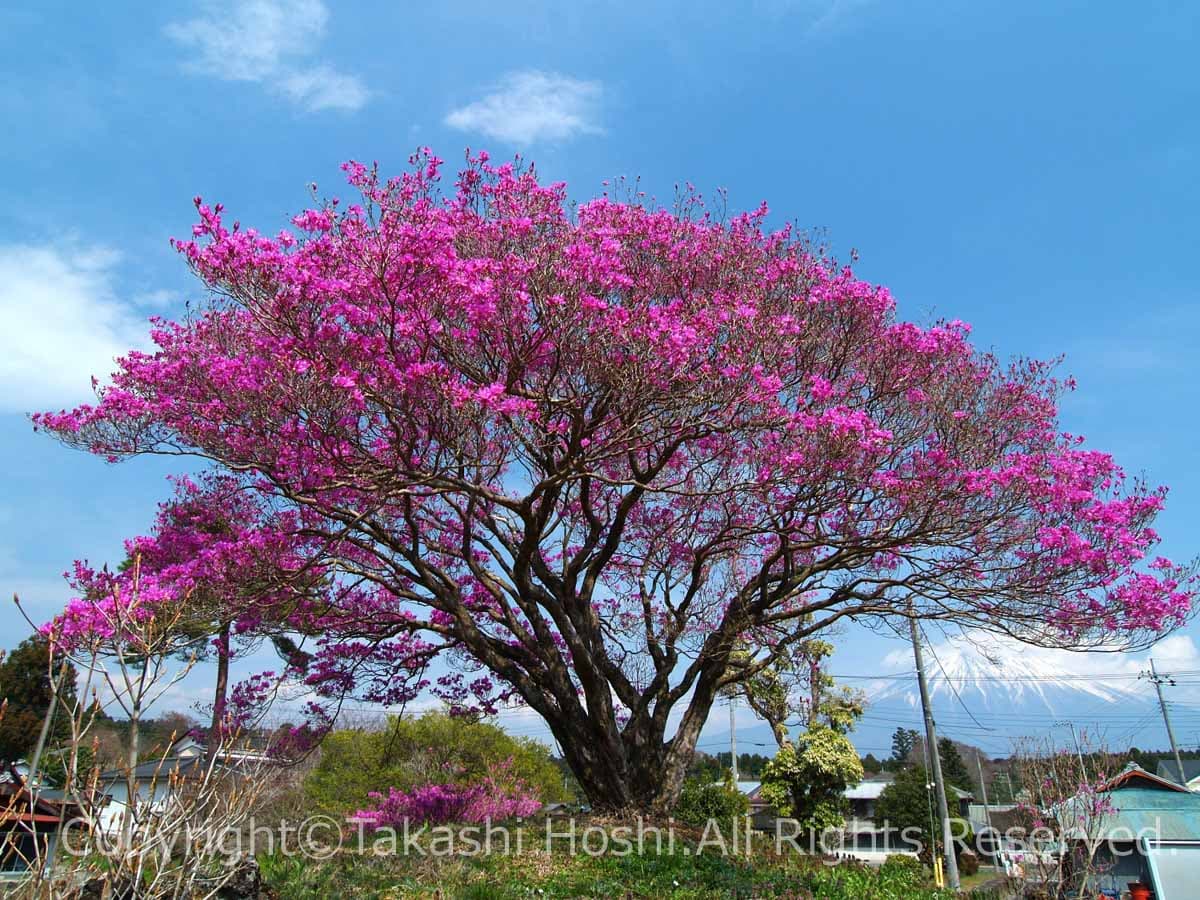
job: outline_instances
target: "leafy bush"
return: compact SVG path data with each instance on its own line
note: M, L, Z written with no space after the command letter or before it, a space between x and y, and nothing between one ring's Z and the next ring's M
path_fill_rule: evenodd
M721 784L699 779L688 779L685 783L673 812L675 818L686 824L702 826L710 819L725 821L747 814L749 807L748 799L734 785L730 776Z
M443 713L429 712L418 718L390 718L385 730L337 730L326 737L322 745L320 760L303 785L310 802L322 811L339 816L371 805L371 794L390 787L404 793L432 783L465 787L479 783L507 762L510 775L520 780L534 798L544 802L567 799L562 774L544 745L528 738L513 738L496 725L448 716Z
M917 857L901 854L892 854L887 856L879 871L882 878L901 879L907 878L922 879L926 877L926 871L924 866Z
M968 820L957 818L951 818L951 824L952 834L958 836L954 839L956 856L960 856L970 848L976 846L976 836Z
M796 744L783 746L764 769L760 794L780 815L796 819L803 829L817 831L843 825L846 805L844 794L846 787L860 783L863 776L862 764L854 747L844 735L824 725L818 725L801 735Z
M927 846L930 842L929 808L930 796L926 776L923 768L919 766L908 766L897 773L893 782L884 788L876 804L874 820L878 823L886 822L888 826L901 832L913 828L920 836L921 842Z

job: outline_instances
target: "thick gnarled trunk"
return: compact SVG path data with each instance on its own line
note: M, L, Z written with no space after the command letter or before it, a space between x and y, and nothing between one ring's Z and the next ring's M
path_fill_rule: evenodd
M669 814L678 799L702 729L716 695L717 674L722 667L714 662L701 677L673 734L667 738L667 717L645 715L632 719L619 729L616 722L601 722L581 707L576 715L546 716L548 724L557 739L564 757L594 810L662 816ZM620 735L616 742L605 737L615 733Z

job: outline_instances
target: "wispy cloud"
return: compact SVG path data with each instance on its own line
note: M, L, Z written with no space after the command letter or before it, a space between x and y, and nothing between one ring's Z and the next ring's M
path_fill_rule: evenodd
M0 244L0 318L6 325L0 332L0 412L23 412L68 406L91 398L90 379L93 374L102 380L114 369L114 358L146 342L148 330L143 313L117 296L113 282L117 254L100 247L19 244Z
M807 35L813 36L834 31L846 24L863 8L871 4L872 0L832 0L824 5L824 9L820 11L807 28Z
M354 111L365 105L371 95L358 77L340 72L316 56L328 23L329 11L321 0L207 0L203 14L187 21L170 23L165 29L168 36L195 54L183 63L186 70L224 80L258 83L311 111L334 109Z
M754 0L753 7L755 12L774 20L787 19L801 23L805 38L816 38L838 32L856 23L864 9L875 4L877 0Z
M506 74L484 97L449 113L444 120L445 124L458 130L479 132L484 136L520 146L547 141L563 141L582 134L600 134L604 132L599 122L599 107L604 91L598 81L585 81L550 72L524 70Z

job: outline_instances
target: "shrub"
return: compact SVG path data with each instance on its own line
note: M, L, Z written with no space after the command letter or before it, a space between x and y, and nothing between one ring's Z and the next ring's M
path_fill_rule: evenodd
M839 827L843 824L846 805L844 794L846 787L860 783L863 776L862 764L854 747L844 735L824 725L817 725L799 737L795 745L787 744L764 766L760 796L781 815L798 821L802 829L816 831Z
M735 786L731 778L727 777L724 783L714 783L699 779L688 779L685 783L673 812L675 818L686 824L702 826L710 819L726 820L745 815L749 809L748 799Z
M322 744L320 761L305 781L305 793L318 809L338 816L371 805L371 793L390 786L403 793L432 784L466 786L475 785L508 761L512 775L526 784L532 796L544 802L566 798L562 774L545 746L528 738L513 738L496 725L452 717L442 713L430 712L418 718L390 718L384 731L338 730L327 736Z
M926 872L925 867L917 857L901 854L892 854L887 856L884 862L880 867L880 875L895 879L905 873L914 878L926 878Z
M477 823L530 815L540 808L541 804L523 781L512 774L512 764L510 760L498 766L478 784L468 785L430 783L405 792L390 787L386 796L374 791L370 795L377 803L376 808L356 811L354 818L373 828L402 826L406 823L435 825L456 822Z
M980 866L979 857L973 850L963 850L957 857L959 872L961 876L968 877L978 873Z

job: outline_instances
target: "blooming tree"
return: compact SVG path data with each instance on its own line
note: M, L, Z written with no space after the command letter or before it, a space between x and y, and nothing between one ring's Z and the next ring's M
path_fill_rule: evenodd
M107 632L113 607L136 595L146 612L171 609L176 653L215 657L216 671L210 732L215 733L228 725L229 666L235 651L249 652L264 636L279 637L285 630L298 631L322 609L322 573L308 564L290 516L279 516L264 503L260 492L248 491L235 477L211 474L205 477L175 479L173 498L160 505L151 532L125 541L126 559L116 572L97 570L78 560L69 581L79 594L49 627L58 631L60 640L70 644L87 643L97 628ZM247 686L235 687L236 697L243 701ZM220 741L214 736L210 744L215 747Z
M372 659L380 686L412 642L451 655L468 674L444 688L473 703L516 696L543 716L596 807L670 806L715 696L774 664L789 648L848 618L915 615L1009 634L1036 643L1079 647L1107 638L1136 646L1185 620L1193 594L1187 571L1152 555L1164 492L1127 479L1112 458L1061 432L1055 400L1068 387L1045 362L1002 362L973 348L960 321L922 327L898 320L892 296L823 258L789 230L767 231L765 208L722 221L686 193L673 210L607 195L572 208L562 184L541 184L532 169L470 158L451 191L440 190L440 161L420 153L407 173L389 181L356 162L345 167L358 202L329 201L294 217L293 228L272 236L228 222L221 207L201 203L193 238L175 244L211 294L209 304L185 321L155 323L155 353L130 352L91 406L34 416L36 426L112 460L139 454L192 454L235 474L296 517L296 533L318 544L319 561L355 587L336 598L345 658Z
M1095 896L1101 887L1120 890L1125 879L1107 874L1116 861L1103 835L1110 830L1119 811L1111 791L1130 770L1121 768L1119 758L1108 752L1087 732L1076 735L1075 751L1056 749L1048 738L1019 740L1013 755L1018 782L1026 786L1023 799L1016 805L1020 824L1005 835L1023 849L1018 858L1026 876L1047 886L1048 897L1079 900Z

